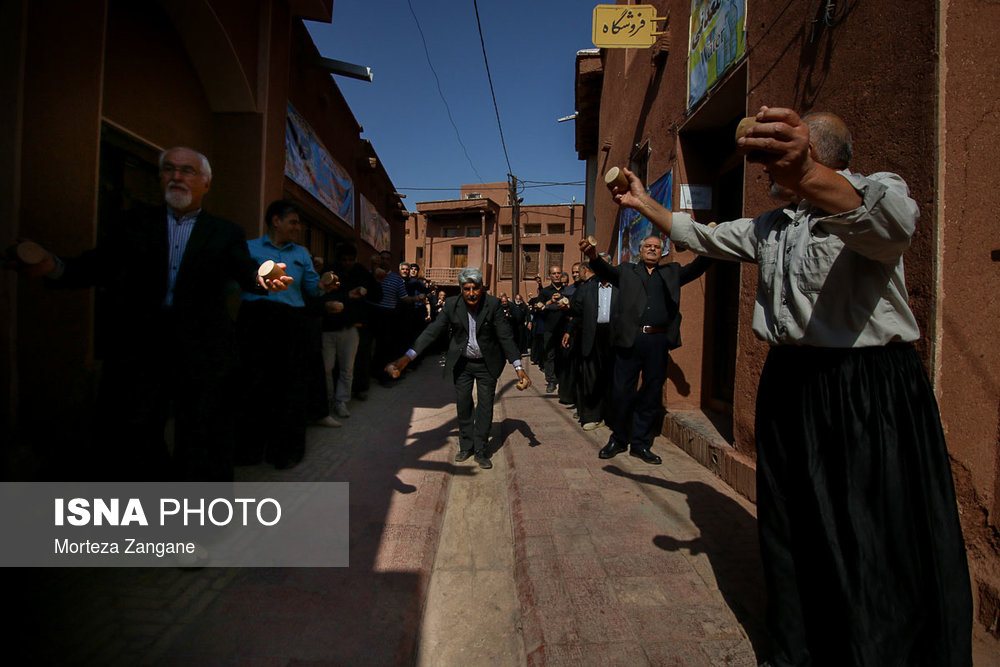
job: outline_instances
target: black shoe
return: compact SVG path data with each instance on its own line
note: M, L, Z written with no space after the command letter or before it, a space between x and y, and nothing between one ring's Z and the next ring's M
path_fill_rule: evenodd
M601 449L599 453L599 459L610 459L614 457L618 454L627 451L628 447L626 445L620 444L612 438L609 441L606 446Z
M649 464L658 465L662 463L661 457L653 453L648 449L641 449L633 448L630 452L631 456L638 458Z
M484 455L479 454L475 455L475 460L478 464L481 469L491 469L493 466L489 458Z
M549 382L546 387L546 392L549 393L554 393L557 389L557 383L553 382Z
M472 456L473 452L470 450L460 450L455 456L454 460L457 462L463 462Z

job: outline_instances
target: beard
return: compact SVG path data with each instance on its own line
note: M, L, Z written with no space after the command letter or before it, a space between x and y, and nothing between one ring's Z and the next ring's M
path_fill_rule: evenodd
M186 209L192 203L192 196L190 191L186 189L181 190L170 188L165 192L165 201L172 208L180 210Z

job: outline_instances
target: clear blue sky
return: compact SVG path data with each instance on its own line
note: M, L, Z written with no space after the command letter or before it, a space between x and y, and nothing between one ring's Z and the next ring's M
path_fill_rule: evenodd
M332 24L306 23L322 56L371 67L375 79L372 83L333 76L399 192L408 195L403 204L411 211L419 201L458 198L461 184L506 181L508 171L487 74L473 0L334 0ZM579 184L572 186L525 187L522 195L526 204L551 204L584 201L585 162L576 159L574 121L558 123L557 119L574 113L575 56L578 50L591 48L592 4L557 0L478 0L479 17L510 167L519 180Z

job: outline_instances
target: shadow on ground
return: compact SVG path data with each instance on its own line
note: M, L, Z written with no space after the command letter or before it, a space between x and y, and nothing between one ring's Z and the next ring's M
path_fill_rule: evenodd
M654 544L665 551L687 550L691 554L705 554L711 563L719 591L747 634L758 657L769 655L769 644L763 620L765 616L765 601L759 592L765 590L762 569L760 561L756 519L736 501L703 482L675 482L656 476L630 473L612 464L603 468L606 472L644 484L683 494L687 498L691 522L701 530L700 536L689 540L679 540L667 535L659 535L653 538Z

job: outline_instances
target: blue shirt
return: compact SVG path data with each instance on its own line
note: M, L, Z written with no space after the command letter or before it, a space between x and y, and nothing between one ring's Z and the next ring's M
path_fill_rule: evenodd
M400 300L408 296L404 280L398 273L389 272L381 284L382 290L382 299L376 306L386 309L394 309Z
M173 213L168 206L167 211L168 245L169 250L168 273L168 288L163 304L171 307L173 299L173 292L176 279L186 246L189 240L198 215L202 212L200 209L183 214L178 220Z
M258 265L268 260L286 264L286 274L295 280L287 290L261 295L243 292L242 297L244 301L267 299L273 302L283 303L295 307L306 307L302 294L319 295L322 291L318 288L319 276L313 267L310 254L303 246L290 242L280 247L271 242L270 237L266 234L260 238L247 241L249 252Z

